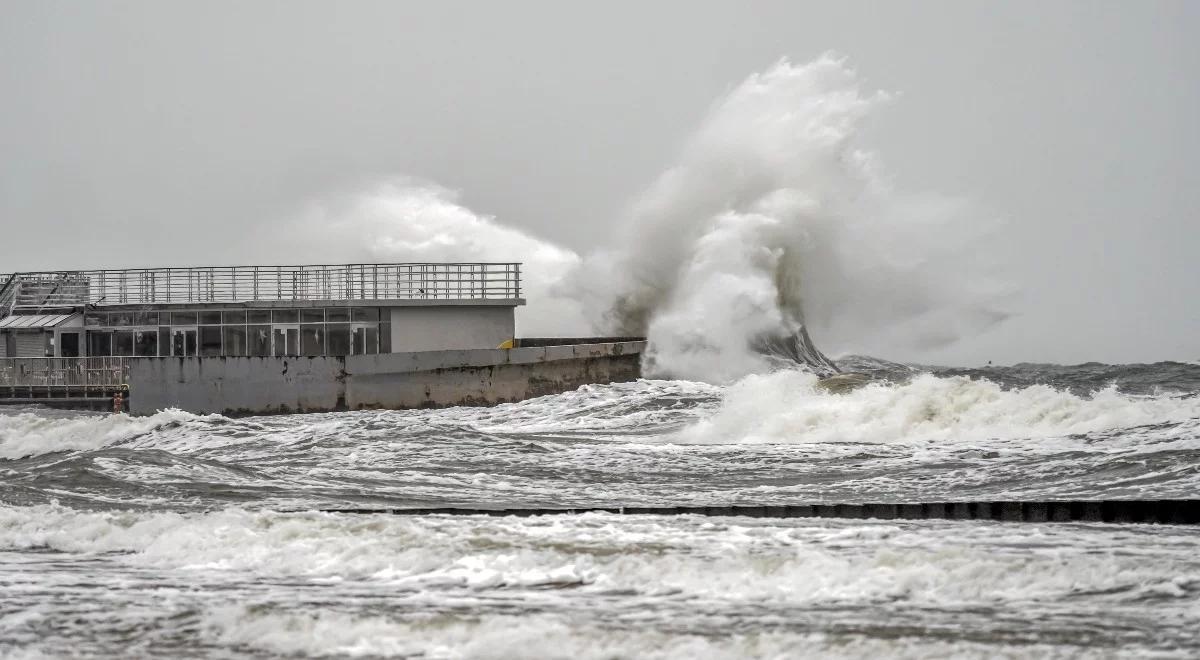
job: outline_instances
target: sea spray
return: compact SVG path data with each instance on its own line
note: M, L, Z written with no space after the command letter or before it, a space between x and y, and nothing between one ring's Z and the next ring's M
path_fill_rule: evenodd
M407 177L391 177L345 195L334 195L310 202L299 222L299 228L288 231L303 240L287 249L312 254L311 259L328 260L333 253L343 260L378 262L408 261L417 262L521 262L522 295L528 303L517 315L517 332L526 336L569 336L589 333L579 301L561 294L556 288L577 266L580 257L570 250L500 222L496 218L470 210L460 202L458 193L430 181Z
M836 56L826 55L804 66L784 60L749 78L716 103L677 160L637 201L627 222L622 243L612 252L588 258L578 272L594 291L596 282L613 282L607 307L599 300L588 309L607 309L607 320L624 332L647 332L653 368L659 375L724 382L769 369L770 362L759 348L766 342L794 336L807 324L822 347L837 352L855 350L886 354L940 346L1001 320L1004 289L992 280L978 248L982 225L964 202L935 196L908 196L894 191L883 172L877 155L858 144L864 121L891 97L886 93L865 91L857 73Z
M686 143L677 161L639 196L614 234L614 244L583 255L517 230L462 206L455 193L430 182L401 178L381 182L358 193L314 202L296 235L327 260L331 251L351 260L520 260L528 307L517 314L520 334L645 334L650 341L646 374L721 383L774 368L782 357L825 373L831 367L803 332L808 329L825 350L908 356L956 341L1002 320L1005 289L994 276L981 242L989 225L963 201L932 195L906 195L893 190L876 154L859 144L864 122L891 98L887 93L866 91L856 72L837 56L825 55L803 66L783 59L762 73L755 73L719 100ZM777 350L789 342L814 349L799 353Z

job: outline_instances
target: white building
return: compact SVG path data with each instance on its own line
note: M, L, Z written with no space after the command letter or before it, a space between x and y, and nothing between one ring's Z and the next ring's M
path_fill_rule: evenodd
M409 263L302 266L255 266L37 272L0 275L0 358L59 357L103 357L339 356L399 352L509 347L514 338L514 310L522 304L519 263Z

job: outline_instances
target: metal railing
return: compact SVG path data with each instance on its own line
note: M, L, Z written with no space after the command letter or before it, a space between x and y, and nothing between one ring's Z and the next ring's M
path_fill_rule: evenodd
M0 274L0 319L10 314L15 305L16 287L16 274Z
M98 389L120 387L128 382L128 357L83 357L79 358L0 358L0 387L55 387L85 389Z
M282 266L203 267L146 269L25 272L14 273L0 293L0 317L15 309L38 310L86 305L212 303L264 301L421 299L520 299L520 263L418 263Z

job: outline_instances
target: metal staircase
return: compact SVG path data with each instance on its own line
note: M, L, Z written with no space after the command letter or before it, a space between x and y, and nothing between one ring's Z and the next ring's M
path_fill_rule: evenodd
M17 274L12 274L8 275L0 274L0 319L10 315L16 303L18 284Z

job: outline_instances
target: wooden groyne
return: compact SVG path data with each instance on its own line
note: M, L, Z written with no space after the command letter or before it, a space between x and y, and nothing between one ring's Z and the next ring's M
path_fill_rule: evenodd
M1012 522L1089 522L1193 525L1200 524L1200 500L1110 500L1080 501L994 501L895 503L706 506L527 508L477 508L455 507L420 508L352 508L323 510L332 513L415 515L455 515L534 516L569 515L600 512L627 515L671 515L738 516L758 518L815 518L913 520L939 519L952 520L986 520Z

